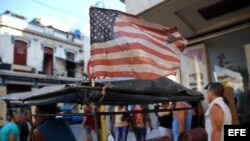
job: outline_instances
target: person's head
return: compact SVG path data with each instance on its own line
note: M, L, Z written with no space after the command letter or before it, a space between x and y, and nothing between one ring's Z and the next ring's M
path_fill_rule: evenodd
M88 103L84 105L87 107L90 108L90 104Z
M204 88L207 89L207 93L208 101L210 102L214 99L218 97L223 97L224 93L224 87L221 83L215 82L214 83L210 83Z
M42 115L38 115L41 114L56 114L57 112L57 105L55 104L52 104L48 105L42 105L36 106L36 108L35 112L37 115L35 117L35 122L37 125L41 123L49 118L53 118L56 116Z
M57 106L56 109L56 113L59 114L61 113L61 110L59 106Z
M172 102L162 102L162 104L161 105L165 108L171 108L172 106Z
M31 115L29 110L25 110L24 115L25 120L30 122L31 120Z
M23 121L24 121L24 111L20 108L13 108L10 110L11 114L10 112L11 118L11 120L17 123L19 123Z
M126 105L121 104L117 106L119 107L119 109L125 108L123 107Z
M248 113L246 117L247 118L244 118L241 124L248 127L250 126L250 113Z

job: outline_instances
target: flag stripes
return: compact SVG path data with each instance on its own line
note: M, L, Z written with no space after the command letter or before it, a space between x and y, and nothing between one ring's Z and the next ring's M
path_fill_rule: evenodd
M179 55L183 50L187 42L177 30L177 28L167 28L155 23L145 21L145 20L139 17L118 11L98 8L92 8L90 9L91 23L91 44L90 73L92 77L104 76L115 77L133 77L143 79L155 79L175 73L179 69L180 61ZM170 37L175 38L175 41L170 41Z

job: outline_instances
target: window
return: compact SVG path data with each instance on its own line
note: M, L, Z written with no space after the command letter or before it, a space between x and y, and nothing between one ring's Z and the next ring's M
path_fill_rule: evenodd
M53 75L53 49L48 47L45 47L44 50L44 54L43 69L45 74L49 75Z
M15 40L14 47L14 64L25 65L26 65L27 57L27 43L23 41L17 40Z
M74 61L74 54L70 52L67 52L66 56L67 54L67 60L71 60Z
M67 76L70 77L75 77L75 70L76 66L74 62L74 54L70 52L67 52L66 54L67 58L66 63Z

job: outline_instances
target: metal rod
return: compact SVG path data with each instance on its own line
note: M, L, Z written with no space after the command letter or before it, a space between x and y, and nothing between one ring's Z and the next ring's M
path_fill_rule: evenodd
M99 125L100 117L98 110L98 108L99 107L95 106L94 111L95 119L95 123L96 131L97 141L101 141L101 136L100 131L99 127L100 129Z
M203 36L193 39L190 40L188 44L188 45L193 44L207 40L220 36L230 33L244 29L248 28L250 27L250 23L248 21L248 23L235 27L231 28L221 31L211 34Z
M30 105L29 108L28 108L30 113L29 117L30 115L30 119L31 131L30 135L31 141L35 141L34 138L34 133L33 135L34 131L33 133L34 129L34 124L33 123L32 110Z
M62 114L35 114L31 116L36 116L34 115L42 116L58 116L56 115L63 116L70 116L79 115L83 116L90 115L94 115L98 114L98 116L103 115L114 115L118 114L131 113L131 114L138 113L151 113L156 112L171 111L178 111L183 110L192 109L192 107L188 107L184 108L178 108L162 109L150 109L137 111L133 111L117 112L101 112L97 111L97 113L78 113Z

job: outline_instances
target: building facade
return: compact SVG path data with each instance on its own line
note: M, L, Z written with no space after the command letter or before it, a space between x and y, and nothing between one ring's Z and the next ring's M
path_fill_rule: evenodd
M189 42L181 56L180 79L180 83L190 88L206 93L206 91L202 88L212 81L221 82L226 85L233 88L233 97L235 97L239 116L243 118L250 114L249 112L250 106L250 68L249 64L250 52L250 13L250 2L244 1L216 0L211 1L195 0L191 0L187 1L183 0L155 0L157 1L146 0L142 1L138 0L123 0L126 6L126 11L129 13L140 16L147 20L157 23L167 27L177 27L179 31ZM205 100L206 106L208 102Z
M86 76L84 72L83 43L84 39L79 30L71 31L69 27L54 23L45 19L35 19L27 23L26 17L7 11L0 16L0 95L4 95L19 92L30 91L45 86L59 84L64 84L81 82L85 80ZM0 100L0 126L6 121L6 103Z

